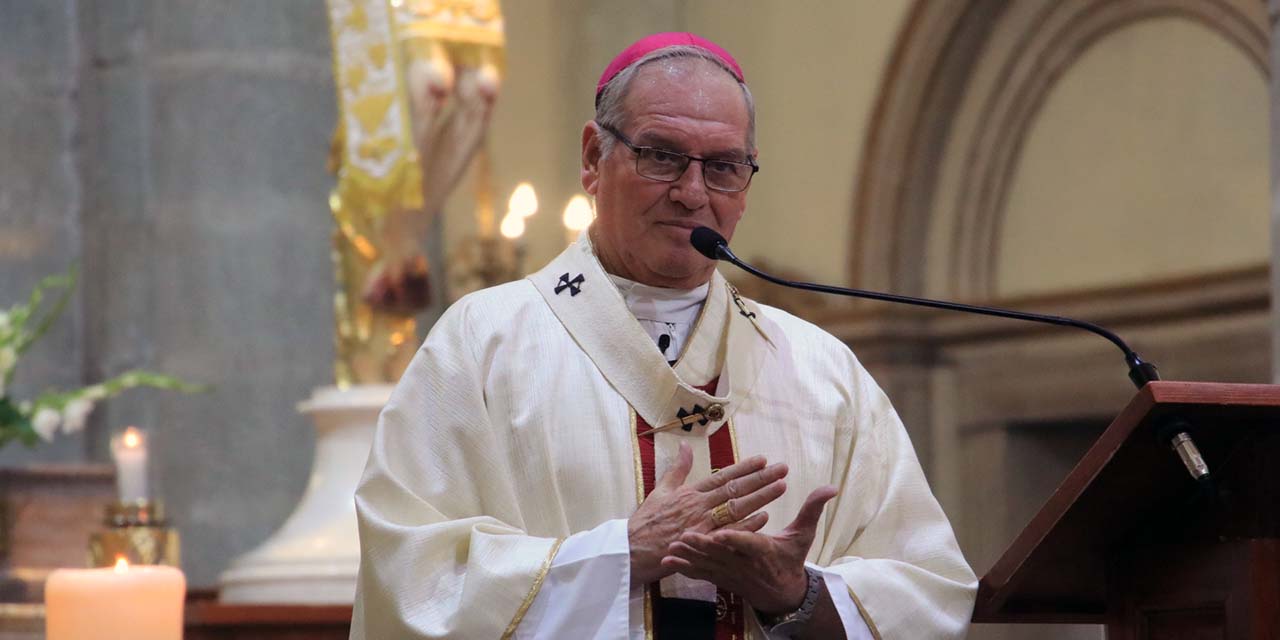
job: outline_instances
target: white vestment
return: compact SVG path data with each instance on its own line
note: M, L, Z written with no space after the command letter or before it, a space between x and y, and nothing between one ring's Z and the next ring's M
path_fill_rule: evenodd
M841 581L873 634L884 639L962 638L971 612L977 582L956 544L950 525L930 492L904 428L887 399L846 346L820 329L787 313L740 298L717 272L712 278L701 316L673 368L631 314L598 262L585 236L529 279L474 293L455 303L433 328L380 417L368 466L357 493L362 559L351 638L523 638L557 629L576 629L562 637L645 638L651 614L648 589L631 590L624 522L644 497L636 424L663 425L695 407L723 406L723 419L652 435L657 478L669 468L682 441L695 451L690 484L710 475L709 437L727 428L738 460L758 454L789 465L788 492L769 506L768 534L786 527L812 489L831 483L840 490L823 512L807 561L824 569L828 585ZM545 582L576 598L538 599ZM754 616L749 615L748 637L765 638ZM713 394L694 388L719 379Z

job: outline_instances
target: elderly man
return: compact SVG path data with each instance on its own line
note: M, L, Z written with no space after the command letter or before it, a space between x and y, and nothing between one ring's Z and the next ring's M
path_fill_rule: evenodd
M352 638L560 638L950 638L964 635L976 583L924 478L902 424L883 394L844 344L809 323L741 297L689 243L691 229L705 225L730 238L743 213L756 162L753 103L737 62L719 46L691 34L655 34L632 45L608 66L598 86L596 116L583 129L581 177L596 202L597 219L579 241L530 278L473 294L457 302L434 327L382 414L366 473L357 494L363 556Z

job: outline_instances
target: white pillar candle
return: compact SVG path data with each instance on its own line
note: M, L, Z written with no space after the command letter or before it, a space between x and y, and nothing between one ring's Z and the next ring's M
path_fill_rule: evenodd
M127 638L131 640L181 640L186 583L183 573L176 568L165 566L130 566L121 558L113 568L85 569L59 569L52 572L45 585L46 640L102 640Z
M147 445L145 433L135 427L129 427L112 441L112 454L116 464L119 498L121 502L129 503L147 499L148 495L147 478Z

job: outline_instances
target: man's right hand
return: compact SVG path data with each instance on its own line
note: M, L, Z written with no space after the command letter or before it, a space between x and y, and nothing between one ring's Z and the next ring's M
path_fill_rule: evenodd
M768 465L764 456L754 456L730 466L693 485L686 486L685 481L692 467L692 449L682 442L675 466L662 476L653 490L628 520L632 587L646 585L673 573L660 565L669 545L687 531L706 533L719 527L713 517L713 509L723 503L727 505L728 524L723 527L755 532L766 524L768 516L759 510L783 495L786 488L785 477L788 471L785 464Z

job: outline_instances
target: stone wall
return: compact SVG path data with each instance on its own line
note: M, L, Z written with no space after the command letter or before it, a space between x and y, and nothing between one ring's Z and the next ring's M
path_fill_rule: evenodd
M75 140L82 135L77 102L80 46L74 2L29 2L0 0L0 260L0 308L24 299L41 276L64 271L81 257L83 191ZM80 363L85 356L82 307L78 296L68 305L63 318L25 358L13 381L16 397L29 397L47 386L73 385L81 379ZM79 456L84 439L72 436L29 452L14 445L0 453L0 462L62 460Z
M109 434L129 423L151 429L160 490L184 536L185 567L192 586L211 586L230 559L260 543L281 523L302 492L311 458L313 432L292 406L331 377L332 272L329 266L326 151L335 116L327 20L323 3L298 0L173 2L128 0L39 3L4 0L0 13L0 167L0 300L7 304L39 277L79 259L82 279L76 305L22 371L21 394L50 385L93 381L138 366L213 385L211 392L194 396L142 391L108 402L96 411L88 434L29 452L6 450L6 461L106 459Z

